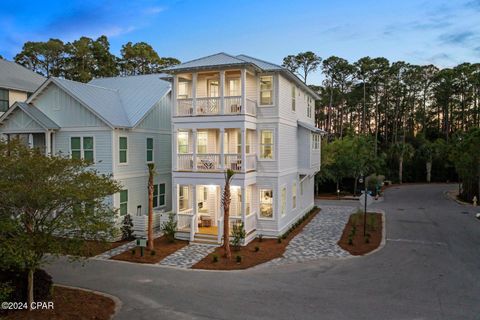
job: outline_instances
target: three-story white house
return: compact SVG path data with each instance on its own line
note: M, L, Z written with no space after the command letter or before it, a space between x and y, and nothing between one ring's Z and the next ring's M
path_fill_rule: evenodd
M280 235L314 206L314 176L320 169L320 130L314 126L314 101L320 97L289 71L281 66L244 55L233 56L225 53L219 53L180 64L166 69L173 77L172 143L173 147L172 162L173 211L177 214L178 222L177 237L197 242L220 243L223 235L223 214L221 203L225 169L232 169L235 173L231 189L232 195L230 214L231 223L243 222L247 235L245 243L260 235L273 237Z
M86 159L93 162L92 167L104 174L111 174L123 187L122 191L106 200L119 210L120 217L127 214L142 216L147 215L148 201L148 171L147 164L154 163L156 168L156 174L154 178L154 207L160 210L171 211L171 83L164 80L167 75L161 74L139 76L106 78L96 79L87 84L58 78L49 78L24 102L17 102L0 117L0 134L4 134L8 139L18 138L32 147L41 149L47 154L61 154L69 157Z

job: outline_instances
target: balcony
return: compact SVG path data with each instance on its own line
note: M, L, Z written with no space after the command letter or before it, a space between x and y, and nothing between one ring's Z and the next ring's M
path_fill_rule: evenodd
M251 172L256 170L256 154L247 154L245 158L245 164L244 166L241 154L177 154L177 171L218 172L222 172L229 169L239 173ZM222 163L222 158L224 159Z
M230 70L226 71L179 74L174 77L175 101L174 116L179 117L206 116L229 115L245 115L256 116L256 110L257 106L256 97L257 93L256 88L256 79L254 75L248 74L246 70Z

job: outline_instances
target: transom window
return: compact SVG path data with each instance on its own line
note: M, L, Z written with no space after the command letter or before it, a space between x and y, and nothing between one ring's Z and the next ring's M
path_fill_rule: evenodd
M165 199L166 191L165 183L160 183L162 184L154 185L153 202L153 207L155 208L165 206Z
M120 191L120 215L126 215L128 212L128 190L124 190Z
M153 162L154 158L154 145L153 138L147 138L146 141L146 158L147 162Z
M119 162L122 163L127 163L128 159L128 141L127 137L119 137Z
M71 137L71 157L74 159L83 159L94 163L94 141L93 137Z
M273 76L261 76L260 79L260 105L273 105Z
M5 112L8 110L9 106L9 91L6 89L0 89L0 112Z
M273 159L273 152L274 146L273 135L273 131L271 130L263 130L261 131L260 152L260 158L263 159Z
M177 143L178 141L178 153L180 154L184 154L188 153L189 149L188 140L189 142L189 133L185 131L180 131L182 132L178 132Z
M273 190L271 189L260 189L260 217L263 218L273 218Z

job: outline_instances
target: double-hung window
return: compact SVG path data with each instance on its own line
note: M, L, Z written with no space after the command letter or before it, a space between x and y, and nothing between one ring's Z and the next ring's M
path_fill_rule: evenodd
M273 218L273 190L271 189L260 189L260 217L263 218Z
M166 197L165 190L166 190L165 183L160 183L162 184L154 185L153 203L153 207L155 208L165 206L165 195Z
M200 154L206 154L207 152L207 146L208 136L208 132L204 131L201 131L197 132L197 153Z
M274 145L273 135L273 131L271 130L263 130L261 131L260 152L260 158L263 159L273 159Z
M292 98L291 104L291 108L294 113L296 110L296 87L293 85L292 84L291 91L291 100Z
M94 141L93 137L71 137L71 157L74 159L83 159L94 163Z
M147 138L146 141L146 159L149 163L154 161L154 143L153 138Z
M183 211L189 209L189 187L184 185L181 185L179 188L178 203L179 201L179 211Z
M315 133L312 133L312 149L315 150L319 150L320 148L320 135Z
M127 137L119 137L119 163L126 164L128 161L128 141Z
M228 82L228 92L229 96L239 96L241 95L240 84L240 79L236 78L234 79L229 79Z
M260 79L260 105L266 106L273 105L273 76L261 76Z
M189 142L189 133L186 131L181 131L179 132L178 133L177 139L178 145L178 153L180 154L184 154L188 153L189 149L188 140Z
M0 112L5 112L8 110L9 106L9 90L5 89L0 89Z
M128 212L128 190L121 190L120 193L120 215L126 215Z

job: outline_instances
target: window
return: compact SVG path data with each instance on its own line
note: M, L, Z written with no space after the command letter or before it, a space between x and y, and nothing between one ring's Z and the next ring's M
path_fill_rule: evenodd
M163 182L162 184L156 185L154 185L153 202L153 207L155 208L165 206L165 189L166 191L165 185Z
M295 209L296 208L297 192L297 185L296 183L297 182L293 183L292 188L292 209Z
M154 157L153 148L154 148L153 145L154 145L153 138L147 138L146 141L146 158L147 162L153 162Z
M301 196L303 196L304 190L304 181L301 181L300 184L300 192Z
M262 130L261 133L260 158L263 159L273 159L273 147L274 149L273 140L273 131L271 130Z
M74 159L83 159L94 163L94 141L93 137L71 137L71 157Z
M315 150L319 150L320 148L320 135L318 134L312 133L312 149Z
M284 186L281 191L281 216L284 216L286 212L286 187Z
M189 149L188 140L189 142L189 133L185 131L181 132L178 132L178 138L177 136L178 146L178 153L180 154L184 154L188 153Z
M242 135L241 130L237 130L237 154L241 154L242 152Z
M179 81L178 86L178 99L187 99L189 96L189 82L185 81Z
M188 209L189 205L189 187L187 186L180 186L179 189L179 211L183 211Z
M307 101L307 117L311 118L312 116L312 106L313 98L312 100L310 96L308 96Z
M8 110L9 106L9 91L6 89L0 89L0 112L5 112Z
M261 77L260 78L260 105L273 105L273 76L263 76Z
M219 81L217 80L209 80L207 81L208 85L208 97L218 97L219 95Z
M127 159L128 146L128 142L127 137L119 137L119 162L122 163L127 163L128 157Z
M207 152L207 146L208 136L208 132L204 131L199 131L197 134L197 153L202 154L206 154Z
M293 112L295 112L296 108L296 87L292 85L291 91L292 97L291 107Z
M229 79L228 82L228 95L231 96L239 96L241 95L240 90L240 79Z
M260 217L263 218L273 218L273 193L272 189L260 189Z
M128 212L128 190L124 190L120 191L120 215L126 215Z

